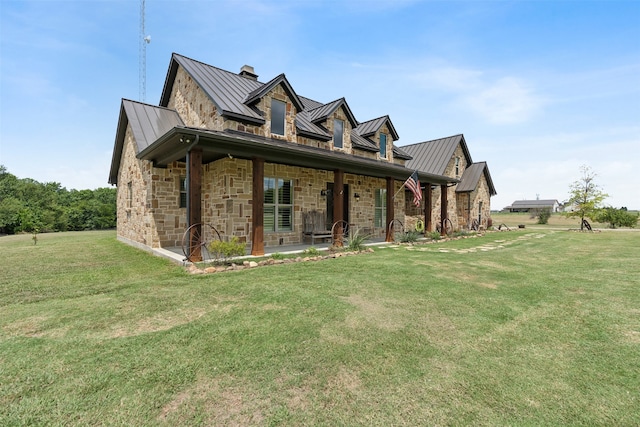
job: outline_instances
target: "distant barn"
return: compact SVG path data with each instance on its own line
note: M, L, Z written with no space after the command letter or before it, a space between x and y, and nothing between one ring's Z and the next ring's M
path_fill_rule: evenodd
M510 212L538 212L547 209L552 212L559 212L561 209L561 205L557 200L553 199L549 199L547 200L522 200L514 201L511 205L504 208L505 211Z

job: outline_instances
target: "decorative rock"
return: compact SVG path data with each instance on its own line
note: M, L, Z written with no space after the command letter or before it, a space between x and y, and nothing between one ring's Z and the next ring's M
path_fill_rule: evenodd
M251 261L248 263L248 267L250 268L254 268L258 267L258 263L255 262L255 261Z
M216 267L208 267L204 269L204 272L207 273L214 273L218 270L217 269Z

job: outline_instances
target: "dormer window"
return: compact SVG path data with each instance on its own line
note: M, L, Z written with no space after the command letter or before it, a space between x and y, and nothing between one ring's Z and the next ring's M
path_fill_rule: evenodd
M280 101L272 98L271 103L271 133L279 135L285 135L285 114L286 106L285 102Z
M344 127L344 123L343 121L338 119L334 119L334 134L333 136L334 148L343 148L343 139Z
M380 136L380 144L379 149L380 157L386 158L387 154L387 138L386 134L381 133Z

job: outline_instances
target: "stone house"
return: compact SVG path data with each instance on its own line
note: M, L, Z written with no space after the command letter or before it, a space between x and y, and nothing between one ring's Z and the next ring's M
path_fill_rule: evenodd
M427 214L424 222L429 230L440 227L444 217L449 220L447 226L454 230L487 228L490 224L490 197L497 194L486 162L473 162L463 134L452 136L404 146L401 148L413 158L406 161L405 167L418 170L420 174L425 173L445 176L459 181L432 187L432 191L427 193L430 197L425 201ZM422 211L418 212L414 207L408 204L406 208L407 224L422 216Z
M210 224L226 239L234 237L249 244L252 255L263 255L265 247L303 243L303 219L309 211L321 212L329 224L345 220L351 227L364 228L375 237L392 239L389 225L396 219L404 222L406 208L404 182L415 170L407 164L413 157L396 145L398 135L389 116L358 122L344 97L325 104L299 95L283 73L262 84L252 67L244 66L239 73L229 72L174 53L171 58L159 106L122 99L108 183L117 185L117 235L120 240L144 248L174 247L180 245L186 228L194 224ZM431 186L446 188L461 181L457 177L420 170L419 178L426 188L425 198L432 199Z

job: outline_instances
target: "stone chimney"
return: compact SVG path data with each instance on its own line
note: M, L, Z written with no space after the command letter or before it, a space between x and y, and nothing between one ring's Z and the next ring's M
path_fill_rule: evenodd
M252 80L257 80L258 76L255 72L253 67L248 65L244 65L243 67L242 65L239 75Z

